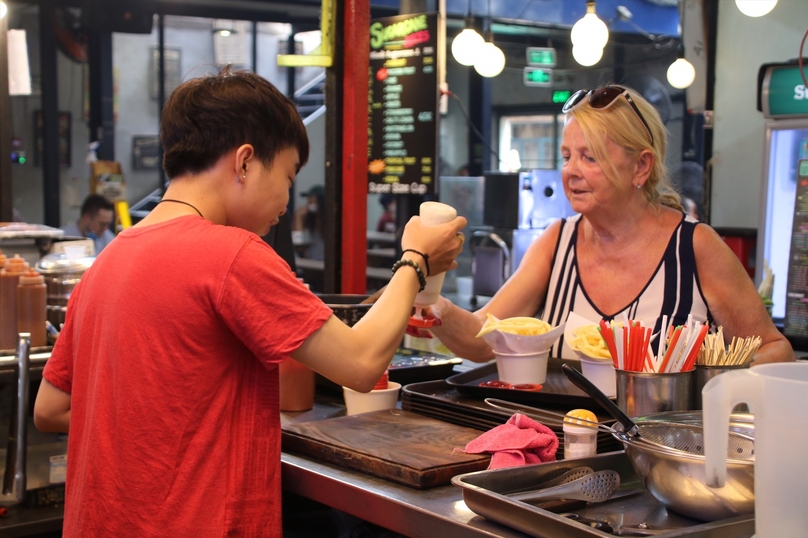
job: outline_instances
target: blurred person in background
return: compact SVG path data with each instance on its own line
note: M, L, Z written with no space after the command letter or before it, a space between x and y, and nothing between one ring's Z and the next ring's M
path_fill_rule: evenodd
M96 257L116 236L110 229L114 219L114 205L106 198L97 194L90 194L83 202L79 219L75 222L63 228L65 235L93 239Z
M295 210L294 219L292 225L292 232L302 233L302 243L306 245L305 258L320 260L324 260L324 247L323 228L325 201L325 188L321 185L315 185L299 195L306 198L306 203Z
M396 203L395 196L391 194L384 194L380 196L379 201L383 208L383 212L377 222L376 231L378 232L395 233L397 229L396 214L397 207Z

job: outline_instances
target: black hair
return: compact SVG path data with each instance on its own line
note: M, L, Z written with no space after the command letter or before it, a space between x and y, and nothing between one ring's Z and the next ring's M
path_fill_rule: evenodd
M225 154L243 144L252 144L258 157L267 168L279 152L291 147L297 148L301 167L308 161L309 145L307 133L294 103L267 80L249 71L234 71L228 66L218 73L188 80L175 89L165 104L162 115L160 136L164 151L163 166L169 179L186 174L196 174L209 169Z
M105 210L114 211L114 205L108 199L101 195L95 194L90 194L84 201L81 208L81 216L87 215L94 218L100 210Z

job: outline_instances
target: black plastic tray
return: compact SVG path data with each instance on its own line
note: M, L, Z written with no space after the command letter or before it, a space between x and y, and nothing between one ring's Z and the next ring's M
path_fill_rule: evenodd
M495 398L530 405L561 407L566 408L565 412L572 408L577 407L604 411L601 406L585 393L573 385L566 377L561 369L562 364L567 363L579 370L581 362L550 358L548 362L547 378L540 391L529 391L479 386L484 382L498 379L496 364L492 362L481 367L448 377L446 383L460 392L464 394L481 398Z
M435 380L443 380L454 373L454 366L463 362L458 358L401 347L395 353L388 368L389 380L399 383L403 386L408 384ZM342 387L318 374L316 378L316 387L335 392L342 393Z
M394 356L388 369L389 379L399 383L403 386L412 383L435 380L441 380L454 373L453 366L463 363L461 359L444 355L425 352L408 348L399 348Z

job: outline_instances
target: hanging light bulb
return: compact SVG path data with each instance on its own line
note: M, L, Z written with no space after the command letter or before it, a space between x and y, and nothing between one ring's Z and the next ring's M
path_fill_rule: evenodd
M603 48L597 48L573 45L572 54L575 60L582 66L591 66L597 63L602 58Z
M752 17L760 17L769 13L776 5L778 0L735 0L738 9L745 15Z
M451 50L452 54L456 61L462 65L469 66L473 65L479 53L485 42L482 36L471 27L467 21L467 27L453 39Z
M487 27L487 39L483 46L477 52L477 57L474 62L474 69L481 76L490 78L496 76L502 72L506 63L505 56L502 50L493 43L493 33L491 29L491 11L490 0L488 0Z
M587 0L587 11L586 15L575 23L571 32L571 39L574 46L590 48L604 48L608 41L609 33L607 26L602 20L598 18L595 12L595 0Z
M0 1L0 18L2 18L6 15L7 11L7 7L5 3L5 2Z
M680 57L670 65L667 71L667 79L671 86L678 89L683 89L689 87L694 81L696 74L694 66L687 60L683 57Z
M473 65L479 53L485 42L482 36L474 28L474 20L471 10L471 0L468 0L467 13L465 20L465 26L463 31L454 38L451 48L452 54L456 61L462 65L467 66Z
M490 78L499 75L503 70L506 62L504 52L491 41L485 43L479 50L477 59L474 63L474 69L479 75Z

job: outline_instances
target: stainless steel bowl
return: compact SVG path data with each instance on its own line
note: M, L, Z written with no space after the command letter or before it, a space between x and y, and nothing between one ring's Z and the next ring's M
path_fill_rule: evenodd
M627 457L650 493L667 507L686 516L703 521L713 521L753 513L754 509L754 460L728 459L726 485L722 488L710 488L705 483L705 459L703 454L696 454L658 448L648 443L626 441L622 439ZM682 412L669 412L633 419L642 432L644 422L675 422L684 419L685 423L701 426L700 412L691 412L684 416ZM732 432L753 437L755 428L748 420L749 415L732 415Z

